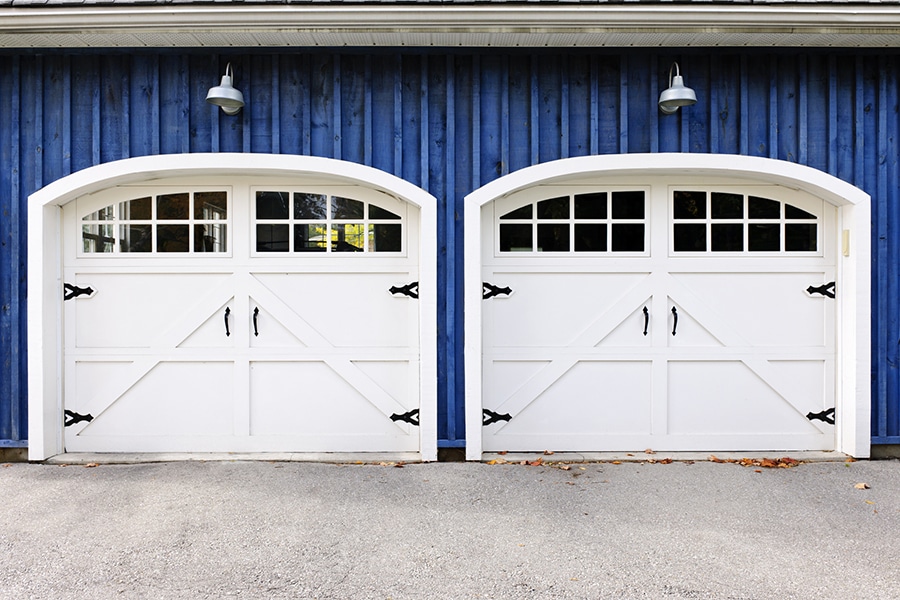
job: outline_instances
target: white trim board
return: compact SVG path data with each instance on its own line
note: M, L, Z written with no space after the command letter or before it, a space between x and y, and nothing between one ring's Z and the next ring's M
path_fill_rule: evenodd
M553 184L571 184L588 181L634 182L649 176L691 176L714 179L727 178L762 184L773 184L804 191L837 207L839 243L847 237L849 244L838 243L836 248L845 250L838 259L837 338L838 349L836 403L837 451L861 458L869 456L871 398L870 383L870 319L871 315L870 248L870 197L860 189L816 169L779 160L733 155L681 154L660 153L593 156L558 160L526 168L498 179L469 194L465 199L465 339L467 460L480 460L482 455L482 245L482 208L496 200L530 187Z

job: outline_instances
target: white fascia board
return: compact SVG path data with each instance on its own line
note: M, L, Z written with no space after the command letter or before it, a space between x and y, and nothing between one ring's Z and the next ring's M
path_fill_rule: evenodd
M60 47L71 46L72 36L82 36L86 46L94 46L144 43L151 47L159 35L181 35L175 42L187 46L223 45L223 36L232 33L246 40L254 35L280 34L284 44L345 45L350 35L370 34L370 45L403 45L396 41L413 34L432 35L456 45L497 45L489 41L478 42L475 34L514 45L516 39L533 43L536 37L545 36L549 43L565 38L569 44L576 41L606 34L634 34L638 44L658 45L658 34L691 34L691 46L753 43L754 36L782 35L800 40L807 36L845 36L849 46L869 44L864 40L877 36L883 45L887 37L900 39L900 6L879 4L863 5L783 4L761 5L561 5L355 5L333 4L311 5L196 6L16 8L0 9L0 47L21 47L22 40L32 39L34 44L52 48L58 35ZM741 41L728 41L728 35L739 35ZM259 45L272 45L269 37ZM644 43L640 34L648 34Z

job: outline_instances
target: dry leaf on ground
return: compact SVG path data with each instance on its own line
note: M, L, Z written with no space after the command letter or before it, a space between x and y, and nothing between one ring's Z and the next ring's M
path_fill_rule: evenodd
M870 486L866 483L862 482L854 485L855 490L856 489L870 489Z

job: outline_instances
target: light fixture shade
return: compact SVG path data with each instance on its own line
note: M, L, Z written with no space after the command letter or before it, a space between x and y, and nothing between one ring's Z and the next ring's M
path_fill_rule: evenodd
M696 103L697 99L694 90L684 85L682 77L679 72L679 68L677 63L673 63L669 75L669 87L660 94L658 102L660 111L666 114L672 114L677 111L679 107L692 105ZM673 78L672 72L673 68L676 73Z
M209 103L213 104L222 108L223 112L229 115L236 115L244 105L243 94L232 86L232 72L230 62L226 68L225 74L222 78L220 84L209 89L206 99Z

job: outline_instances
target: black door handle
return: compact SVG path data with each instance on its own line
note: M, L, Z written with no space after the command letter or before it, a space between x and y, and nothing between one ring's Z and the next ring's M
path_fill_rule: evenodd
M225 326L226 336L230 336L229 325L229 318L230 312L231 312L229 307L226 307L224 314L224 320Z
M677 310L675 306L673 306L671 311L674 317L674 320L672 334L673 336L676 335L678 320L678 315Z
M648 333L649 317L649 312L647 306L643 307L644 321L644 327L643 334L645 337Z
M253 314L253 319L254 335L258 337L258 320L259 308L255 306Z

